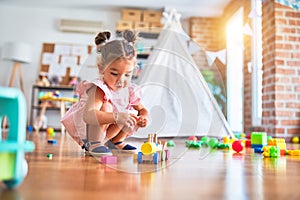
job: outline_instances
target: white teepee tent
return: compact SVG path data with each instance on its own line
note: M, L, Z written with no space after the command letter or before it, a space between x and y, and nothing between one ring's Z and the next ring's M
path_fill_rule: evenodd
M188 35L184 32L179 21L180 16L173 10L168 14L164 13L166 20L165 26L159 36L157 43L152 52L142 73L137 82L143 88L143 98L142 103L150 110L150 121L148 127L139 129L135 137L146 137L150 133L156 133L161 137L174 137L178 136L205 135L217 137L221 137L227 135L233 136L224 116L209 89L207 84L196 65L188 50L186 43L189 39Z

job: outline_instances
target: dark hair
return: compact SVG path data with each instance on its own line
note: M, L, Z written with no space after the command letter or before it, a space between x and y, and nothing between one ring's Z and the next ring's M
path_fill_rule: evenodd
M130 30L127 30L122 33L123 39L118 39L110 41L109 41L111 34L110 32L99 32L95 38L95 43L97 47L97 51L100 55L98 62L98 66L99 66L101 70L103 70L114 61L117 59L121 58L130 59L135 59L136 55L135 42L136 42L138 33Z

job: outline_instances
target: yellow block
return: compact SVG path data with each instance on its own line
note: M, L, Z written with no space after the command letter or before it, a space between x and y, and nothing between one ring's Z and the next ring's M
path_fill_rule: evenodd
M9 180L13 178L14 177L15 165L15 153L2 153L4 152L0 153L0 181L3 180Z
M155 143L151 142L144 142L146 143L142 144L141 149L141 153L142 151L143 155L149 155L155 153L157 151L157 147Z

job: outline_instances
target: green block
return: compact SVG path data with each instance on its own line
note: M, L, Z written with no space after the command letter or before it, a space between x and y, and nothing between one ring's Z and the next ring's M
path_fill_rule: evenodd
M254 145L252 144L257 145L265 145L269 144L267 142L267 133L265 132L252 132L251 135L251 144Z
M0 169L0 181L7 180L13 179L14 175L15 168L15 164L16 154L14 153L6 153L0 152L0 164L1 162Z
M191 148L200 148L202 143L201 141L186 141L185 144L186 142L186 147Z
M175 145L174 141L173 140L169 140L168 142L167 140L167 147L174 147Z
M273 157L277 158L280 157L280 147L276 146L272 146L270 149L270 157L271 157L275 158Z

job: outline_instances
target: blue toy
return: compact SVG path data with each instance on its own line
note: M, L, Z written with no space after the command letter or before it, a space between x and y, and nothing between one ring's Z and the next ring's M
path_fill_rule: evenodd
M30 141L26 141L26 120L27 116L26 109L26 104L25 99L23 93L19 89L13 88L4 87L0 87L0 124L5 116L7 117L9 124L9 129L7 135L7 137L4 141L2 134L2 130L0 126L0 180L9 188L14 188L21 184L27 174L28 168L27 162L24 157L24 152L30 152L34 150L34 143Z

